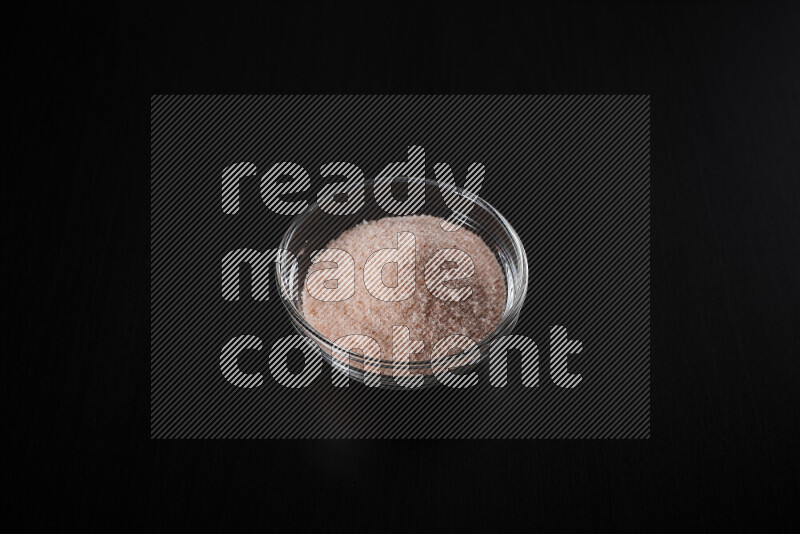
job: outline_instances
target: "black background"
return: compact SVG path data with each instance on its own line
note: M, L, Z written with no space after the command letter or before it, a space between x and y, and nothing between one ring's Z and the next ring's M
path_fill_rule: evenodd
M207 527L228 528L243 520L265 528L322 524L334 529L368 521L374 528L473 525L486 520L498 528L515 517L528 526L713 526L732 521L747 526L790 517L797 488L798 276L798 180L800 176L800 9L794 5L620 5L584 4L517 8L449 2L438 5L357 8L265 5L248 10L231 5L173 10L154 4L144 21L141 9L107 6L91 12L33 6L13 24L6 51L7 81L21 97L8 103L8 120L28 126L25 136L16 131L8 147L20 170L5 166L7 179L32 189L6 198L14 228L29 232L16 248L22 266L10 285L25 289L20 311L9 314L9 331L26 336L22 359L7 355L6 371L23 393L8 404L21 452L10 460L25 473L9 478L24 515L63 529L68 524L168 528L199 520ZM235 442L150 441L149 432L147 103L153 93L652 93L652 334L651 439L647 441Z

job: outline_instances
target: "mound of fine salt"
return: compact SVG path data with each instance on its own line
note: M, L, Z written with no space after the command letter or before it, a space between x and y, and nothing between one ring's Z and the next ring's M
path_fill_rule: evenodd
M368 336L379 343L381 350L380 359L391 362L395 357L392 342L393 326L406 326L409 330L412 341L424 341L424 351L409 356L412 362L427 361L437 341L453 334L465 336L477 343L493 331L501 319L506 297L506 281L497 259L481 238L464 228L454 232L446 232L441 227L442 219L430 216L404 216L368 221L351 228L326 245L325 249L337 249L345 251L354 259L355 269L354 294L345 300L334 302L325 302L312 297L304 283L302 298L302 311L309 324L331 341L353 334ZM364 267L369 257L379 249L398 248L398 233L411 232L415 239L415 289L411 297L397 302L387 302L372 295L365 286ZM457 249L466 253L474 263L474 274L468 278L448 282L448 287L471 287L471 295L466 300L454 301L441 300L432 294L425 281L426 262L440 249ZM397 265L390 263L382 270L382 279L386 286L397 285ZM456 264L447 264L452 269Z

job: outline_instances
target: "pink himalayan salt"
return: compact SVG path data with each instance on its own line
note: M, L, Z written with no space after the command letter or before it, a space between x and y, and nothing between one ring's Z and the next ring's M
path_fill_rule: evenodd
M331 341L353 334L369 336L379 343L381 348L381 361L391 361L395 358L392 349L392 326L397 325L409 328L412 341L420 340L424 341L424 352L410 355L411 362L428 361L436 341L453 334L465 335L477 343L493 331L499 323L505 306L506 292L505 278L495 256L481 238L464 228L454 232L445 232L440 225L442 219L430 216L404 216L368 221L351 228L326 245L325 249L339 249L348 252L355 260L355 294L349 299L338 302L324 302L311 297L305 284L302 295L302 307L304 315L309 324ZM377 299L367 291L364 281L364 265L371 254L380 249L397 248L399 232L412 232L416 241L416 290L411 298L397 302L387 302ZM468 284L473 289L469 299L458 302L440 300L431 294L425 283L425 264L437 250L454 248L466 252L473 260L475 270L473 277L447 283L453 288ZM383 279L388 287L397 284L397 264L389 264L384 270Z

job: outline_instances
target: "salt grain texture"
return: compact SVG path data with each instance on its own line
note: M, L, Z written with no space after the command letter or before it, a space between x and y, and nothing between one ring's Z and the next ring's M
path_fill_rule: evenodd
M369 336L380 344L382 361L394 361L392 346L392 327L396 325L409 328L412 341L420 340L424 341L424 351L410 356L411 362L423 362L429 360L431 351L438 340L456 334L466 336L477 343L493 331L499 323L505 306L506 294L505 278L496 257L480 237L463 228L455 232L445 232L440 225L442 219L430 216L387 217L360 224L346 231L340 236L327 244L325 248L345 250L355 260L355 294L349 299L338 302L324 302L311 297L305 286L302 295L302 309L307 322L330 341L354 334ZM375 250L398 247L397 235L400 231L414 234L416 241L415 294L406 300L397 302L387 302L377 299L368 292L364 283L364 264ZM458 302L442 301L431 294L425 283L425 264L438 249L460 249L472 258L475 270L473 277L448 283L452 288L467 284L473 289L469 299ZM384 270L383 279L389 287L397 283L397 266L390 264Z

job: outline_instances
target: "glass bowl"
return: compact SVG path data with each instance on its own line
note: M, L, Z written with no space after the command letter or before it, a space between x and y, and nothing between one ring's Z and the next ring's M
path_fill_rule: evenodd
M313 340L320 348L323 357L336 371L364 383L368 370L372 373L371 385L394 388L401 387L393 377L392 360L369 361L359 354L337 346L308 323L303 315L301 292L305 290L305 282L312 255L348 229L364 221L396 216L383 210L373 198L374 180L365 180L365 204L357 213L350 215L332 215L322 210L316 201L291 222L281 241L280 249L291 252L296 261L289 261L285 256L277 262L275 272L281 298L297 331ZM392 186L393 195L400 198L411 180L425 182L425 203L413 215L430 215L451 220L455 217L463 227L479 236L493 252L505 276L506 288L506 302L498 326L482 340L476 340L478 352L470 352L467 358L464 351L435 359L436 368L446 368L455 374L468 372L484 359L492 341L510 332L516 324L526 296L528 281L527 259L522 242L507 220L487 202L461 188L443 185L434 180L396 178ZM423 387L439 383L431 373L432 362L412 362L407 364L409 374L424 377ZM471 207L463 212L453 211L445 202L441 192L444 188Z

